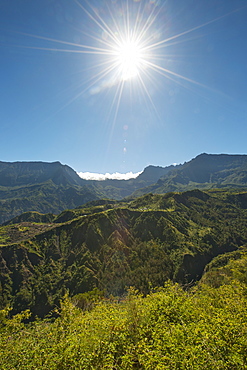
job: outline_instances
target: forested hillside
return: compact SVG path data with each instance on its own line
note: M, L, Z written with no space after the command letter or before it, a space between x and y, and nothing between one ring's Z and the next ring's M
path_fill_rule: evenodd
M152 288L163 285L168 279L183 284L192 284L201 278L205 267L213 258L224 253L234 251L247 244L247 192L212 191L206 192L195 190L182 193L170 193L163 195L148 194L140 198L127 202L101 201L92 203L85 207L66 211L57 216L34 213L27 213L0 228L1 308L11 305L13 314L30 307L32 314L42 317L55 307L66 292L72 297L96 288L104 292L104 296L123 296L127 291L128 287L133 286L144 294L148 294Z
M29 211L35 211L43 213L59 213L65 209L69 208L73 208L89 201L102 198L103 194L96 190L93 186L88 184L78 176L74 170L69 167L58 162L49 163L41 162L0 162L0 224L7 221L16 216Z
M59 162L48 163L44 162L0 162L0 224L20 215L24 212L33 211L44 213L53 213L58 214L64 210L77 207L91 201L104 198L117 199L119 200L131 194L137 190L157 182L159 178L176 167L172 165L167 167L149 166L135 179L123 180L110 180L98 181L81 179L75 171L67 165L63 165Z

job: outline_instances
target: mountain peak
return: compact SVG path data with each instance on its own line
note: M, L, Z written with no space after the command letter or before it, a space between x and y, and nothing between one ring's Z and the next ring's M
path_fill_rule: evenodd
M42 183L51 180L56 184L63 184L67 183L81 185L85 182L77 175L77 173L73 169L66 165L62 165L59 161L53 162L43 162L39 161L35 162L4 162L0 161L0 186L18 186L22 185Z
M150 165L144 169L144 171L136 178L139 180L147 181L150 183L154 183L158 181L161 177L165 175L171 170L175 168L177 166L172 165L165 167Z

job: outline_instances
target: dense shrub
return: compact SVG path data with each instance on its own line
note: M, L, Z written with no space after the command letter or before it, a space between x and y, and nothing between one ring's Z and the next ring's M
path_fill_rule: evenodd
M0 368L5 369L60 369L147 369L151 370L158 369L221 369L238 370L247 368L247 305L246 286L234 279L230 284L215 288L205 285L195 288L190 292L184 291L179 285L167 283L164 287L144 298L131 289L126 299L120 302L112 300L100 300L96 306L90 311L82 311L73 305L69 298L65 297L61 304L60 316L52 322L48 320L36 321L31 324L25 325L20 321L28 316L28 312L17 315L11 319L7 318L7 309L0 312L1 325Z

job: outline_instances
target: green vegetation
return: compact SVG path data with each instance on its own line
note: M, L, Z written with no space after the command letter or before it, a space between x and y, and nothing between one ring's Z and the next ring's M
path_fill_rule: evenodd
M136 180L95 182L85 182L70 168L59 163L0 163L0 222L7 221L0 229L0 369L21 369L91 369L143 369L152 370L175 369L184 370L195 369L237 370L247 369L247 191L243 189L247 182L247 156L208 155L202 154L191 161L175 168L147 168ZM136 189L142 197L117 200L102 199L105 196L120 199Z
M25 212L35 211L41 213L52 213L57 214L68 208L73 208L92 200L102 198L102 193L99 192L92 187L86 186L56 184L52 180L39 184L30 184L12 187L0 187L0 223L6 222L12 218L20 215Z
M78 369L127 369L159 370L168 369L183 370L192 369L241 370L247 369L247 191L225 191L220 189L208 191L193 190L181 193L147 194L137 199L122 202L103 200L87 204L76 209L63 211L59 216L28 211L0 228L0 368L5 370L20 369L45 369L49 370Z
M37 315L43 317L56 307L66 291L71 297L97 289L104 292L105 297L116 296L124 296L131 285L141 293L147 296L153 288L163 286L168 279L183 284L193 284L200 279L207 264L216 257L234 251L239 251L247 245L247 221L246 192L210 191L193 190L184 193L150 194L128 202L101 201L88 204L81 208L64 211L58 216L27 213L14 221L26 220L24 222L12 223L0 229L1 246L0 251L0 308L11 307L11 314L16 314L25 309L31 309L32 319ZM31 222L35 217L46 222Z
M0 311L0 349L1 353L0 364L1 369L45 369L49 370L78 369L124 369L128 370L135 369L151 370L160 369L196 369L239 370L247 368L247 310L246 285L237 280L232 280L229 284L214 288L204 284L194 288L190 291L184 291L179 285L167 283L161 288L144 298L131 288L126 298L119 301L112 299L107 300L101 299L88 311L83 311L74 305L67 296L61 301L61 309L55 311L57 319L37 320L28 324L21 322L28 317L29 313L24 312L9 319L7 310Z
M229 155L225 154L215 155L205 153L200 155L188 162L176 167L163 176L155 183L145 188L136 190L133 195L137 197L149 192L161 194L173 191L179 191L179 192L197 189L208 190L217 188L228 189L247 188L247 155Z
M74 170L69 167L58 162L51 163L39 162L19 162L9 163L0 161L0 223L6 222L14 217L18 216L25 212L35 211L41 213L49 213L58 214L64 210L79 207L85 203L105 198L121 200L127 197L137 197L149 193L163 194L169 192L179 192L197 189L208 190L217 188L247 190L247 155L210 155L204 153L182 165L163 167L148 166L136 179L122 180L106 180L102 181L82 180ZM32 221L36 223L45 221Z

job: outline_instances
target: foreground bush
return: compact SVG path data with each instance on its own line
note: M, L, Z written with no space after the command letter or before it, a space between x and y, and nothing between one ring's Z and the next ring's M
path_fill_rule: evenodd
M179 285L168 284L163 288L143 298L131 289L127 298L120 303L112 301L101 301L90 311L82 311L73 305L67 297L63 300L59 317L52 322L48 320L38 320L33 323L24 325L21 321L28 316L28 311L9 319L7 310L0 312L1 328L0 369L84 369L158 369L215 369L227 369L232 370L247 369L247 301L246 286L234 280L231 284L221 286L217 289L204 285L189 293L182 290Z

